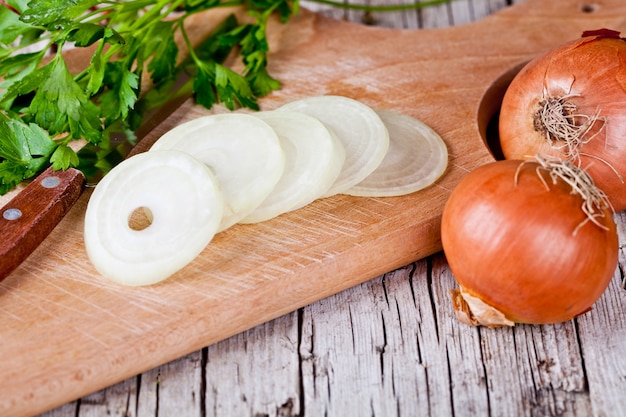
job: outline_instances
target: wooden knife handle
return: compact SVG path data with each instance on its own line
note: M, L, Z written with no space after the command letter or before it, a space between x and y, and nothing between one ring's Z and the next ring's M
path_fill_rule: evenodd
M54 171L48 168L4 206L0 210L0 281L5 278L26 259L49 234L74 204L82 192L85 180L84 175L78 170L72 168L62 171Z

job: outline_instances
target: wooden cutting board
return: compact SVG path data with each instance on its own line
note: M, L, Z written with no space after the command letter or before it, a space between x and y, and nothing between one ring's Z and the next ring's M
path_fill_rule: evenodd
M275 23L270 26L271 40L270 72L284 83L281 90L261 101L262 109L272 109L288 101L313 95L332 94L352 97L374 107L396 110L420 118L441 134L449 148L450 168L436 185L415 194L397 198L360 198L338 196L318 201L302 209L261 224L238 226L219 234L194 262L164 283L144 288L128 288L103 280L88 262L82 239L84 213L90 192L86 192L57 228L32 256L0 285L0 416L33 415L80 397L421 258L440 250L439 226L442 208L452 189L467 172L493 159L483 139L488 121L497 110L503 90L515 68L546 49L579 36L583 30L607 27L626 32L626 3L622 0L601 0L583 8L578 0L547 1L529 0L472 24L439 30L403 30L366 27L337 21L304 11L285 25ZM158 129L161 133L177 124L208 112L187 102ZM208 27L202 20L194 21L199 34Z

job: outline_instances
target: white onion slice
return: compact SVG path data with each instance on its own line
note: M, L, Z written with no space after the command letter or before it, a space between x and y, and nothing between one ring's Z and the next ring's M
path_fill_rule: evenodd
M107 174L98 185L90 198L86 212L84 238L89 259L97 270L105 277L126 285L136 286L153 284L163 280L182 268L195 258L213 238L221 221L223 202L216 178L207 166L185 153L174 151L160 151L139 154L122 162ZM136 230L130 223L131 215L140 209L149 214L151 223L141 230Z
M277 135L270 126L259 118L244 113L226 113L201 117L177 126L163 135L153 146L151 150L174 149L186 152L208 165L217 176L224 198L224 212L220 231L232 226L251 213L270 193L281 178L285 164L285 157Z
M277 134L285 154L286 165L283 175L274 189L266 199L249 215L239 223L254 223L267 220L289 211L303 207L326 193L335 181L342 170L345 158L345 151L342 144L330 130L319 120L303 113L286 111L267 111L253 114L269 124Z
M440 136L432 129L420 121L410 116L387 110L381 110L377 112L389 130L390 138L390 146L387 154L377 169L365 179L345 192L347 195L366 197L388 197L408 194L422 189L433 184L444 172L448 164L448 154L446 145Z
M276 109L301 112L317 118L333 130L344 146L346 157L343 169L338 178L325 195L326 197L344 192L363 180L381 163L388 149L389 143L389 137L387 129L382 121L375 111L368 106L353 99L339 96L319 96L306 98L288 103Z

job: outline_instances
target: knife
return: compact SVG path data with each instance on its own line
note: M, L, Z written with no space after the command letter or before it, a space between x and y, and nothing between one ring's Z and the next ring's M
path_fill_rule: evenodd
M86 186L93 186L102 175L98 172L95 179L91 179L92 173L88 174L89 180L80 169L72 168L56 171L49 167L0 209L0 282L4 279L28 257L51 232L79 198ZM135 132L137 143L133 148L125 138L119 137L121 144L115 148L117 162L149 148L146 144L153 140L150 133L193 94L193 76L196 70L193 60L189 57L178 64L178 78L163 87L166 99L145 111L142 124ZM217 43L216 38L237 26L237 19L231 14L201 43L193 50L200 59L209 58L217 62L222 62L228 58L231 48ZM94 152L91 144L78 151L79 156Z

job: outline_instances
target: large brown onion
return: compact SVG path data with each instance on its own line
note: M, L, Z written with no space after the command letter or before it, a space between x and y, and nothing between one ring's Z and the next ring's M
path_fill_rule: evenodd
M568 158L586 168L596 183L608 196L616 211L626 210L626 185L623 180L626 176L626 42L616 31L604 30L585 32L581 38L551 50L528 63L514 79L506 91L502 104L499 125L500 143L506 159L520 159L539 154Z
M615 225L605 195L594 186L590 176L570 163L554 162L539 158L535 161L503 160L482 166L467 175L453 191L443 211L441 232L443 248L453 274L460 287L454 298L458 315L465 322L489 326L510 325L517 323L545 324L566 321L587 311L606 289L616 269L618 256L618 239ZM583 193L574 192L570 183L575 184Z

